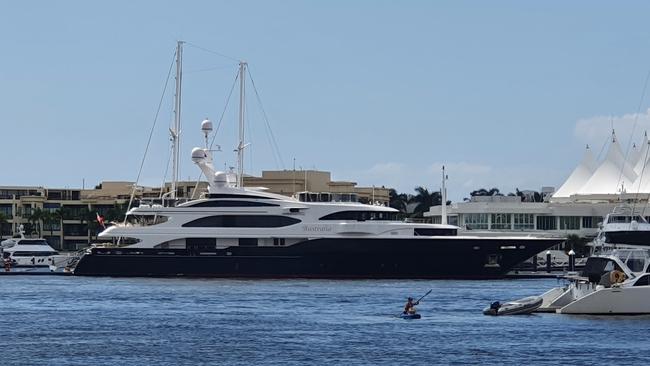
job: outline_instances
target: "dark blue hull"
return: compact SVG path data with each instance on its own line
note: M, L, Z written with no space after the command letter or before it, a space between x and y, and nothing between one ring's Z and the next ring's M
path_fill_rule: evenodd
M499 278L504 276L513 266L554 245L560 243L562 239L538 239L530 240L483 238L459 239L439 237L418 239L315 239L285 247L233 247L225 249L181 249L94 248L80 259L73 272L78 275L105 276L175 276L214 277L295 278Z

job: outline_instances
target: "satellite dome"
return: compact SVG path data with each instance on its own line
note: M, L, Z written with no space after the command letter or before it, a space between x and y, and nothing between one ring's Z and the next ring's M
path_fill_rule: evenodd
M213 129L213 125L211 121L210 120L206 118L206 119L202 121L201 125L201 129L205 134L209 134Z
M225 172L218 171L214 173L213 181L215 185L221 187L222 187L228 184L227 175Z
M192 161L196 163L206 158L207 156L205 150L201 148L197 147L196 147L192 149L192 152L191 157Z

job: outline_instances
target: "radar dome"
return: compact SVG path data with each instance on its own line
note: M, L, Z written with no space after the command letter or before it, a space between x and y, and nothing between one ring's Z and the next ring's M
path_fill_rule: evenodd
M213 125L211 121L210 120L206 118L206 119L202 121L201 125L201 129L205 134L209 134L213 129Z
M201 148L197 147L195 147L192 151L191 157L192 161L196 163L197 162L206 158L207 156L205 150Z
M215 185L221 187L226 186L228 182L227 178L227 174L224 172L219 171L214 173L213 181Z

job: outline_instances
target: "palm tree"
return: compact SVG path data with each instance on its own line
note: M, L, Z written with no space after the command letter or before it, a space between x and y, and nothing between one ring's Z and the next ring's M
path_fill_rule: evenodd
M43 213L41 220L42 219L44 226L48 227L50 232L50 236L53 236L53 225L56 221L56 219L51 211L47 210L44 210Z
M31 213L28 218L28 220L32 225L33 229L34 227L36 228L36 232L40 238L42 235L42 221L44 217L44 211L40 208L35 208Z
M429 192L427 188L426 188L420 186L415 188L416 194L415 196L411 197L410 203L415 203L417 204L413 212L412 217L422 217L424 212L428 211L430 207L440 205L442 201L441 198L440 192Z
M8 224L7 217L3 212L0 212L0 238L3 234L4 230L4 226L7 222Z
M408 201L408 195L404 193L399 193L394 189L389 189L389 206L398 210L402 213L406 213Z

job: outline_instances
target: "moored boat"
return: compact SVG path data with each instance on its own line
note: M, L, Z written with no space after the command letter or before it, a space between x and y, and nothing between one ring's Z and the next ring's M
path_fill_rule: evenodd
M393 208L340 199L335 193L306 193L293 197L270 193L261 188L246 188L242 185L244 140L244 101L240 100L237 174L215 170L212 153L207 143L213 125L208 119L201 124L207 146L192 149L192 160L201 170L208 182L208 191L198 199L187 201L177 200L174 179L170 195L160 202L142 202L127 212L125 222L111 226L99 234L100 238L120 243L119 247L92 247L77 261L73 270L76 275L113 276L155 276L347 278L498 278L503 276L515 265L550 247L562 242L564 238L553 238L458 235L458 228L452 225L403 222L397 218L398 211ZM175 123L172 133L173 157L173 177L177 177L178 135L180 128L179 76L177 76ZM240 99L243 95L247 63L241 61L239 71ZM183 54L179 42L177 56ZM180 57L176 63L180 71Z

